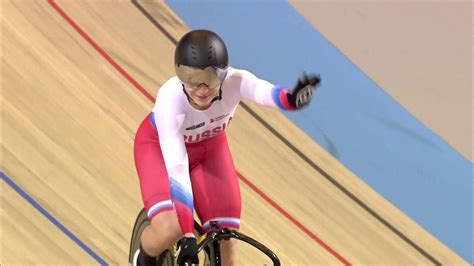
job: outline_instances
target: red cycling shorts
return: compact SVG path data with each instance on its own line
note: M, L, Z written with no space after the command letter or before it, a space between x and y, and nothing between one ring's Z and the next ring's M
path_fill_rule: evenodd
M185 143L188 155L190 168L190 175L193 193L194 205L197 214L200 219L205 230L209 229L209 221L217 221L220 227L234 228L238 229L240 225L241 201L239 184L233 160L229 149L225 132L211 138L195 143ZM134 152L135 164L139 178L142 198L146 210L150 219L154 218L160 212L174 209L172 205L169 180L159 142L158 132L148 115L140 125L135 137Z

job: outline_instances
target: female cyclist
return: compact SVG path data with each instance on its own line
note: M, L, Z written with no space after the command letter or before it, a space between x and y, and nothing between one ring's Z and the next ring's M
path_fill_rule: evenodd
M135 163L139 178L142 198L151 223L141 234L141 246L134 258L135 265L155 265L157 256L181 238L181 249L178 259L178 263L190 258L194 263L198 263L196 238L193 233L193 214L195 209L204 229L209 229L209 221L217 221L219 226L238 229L240 225L241 203L239 184L232 157L228 145L225 132L240 101L244 99L266 106L288 110L296 110L308 104L316 87L321 82L318 75L301 75L293 89L276 86L259 78L247 71L229 67L227 50L223 41L216 33L206 30L193 30L184 35L180 40L175 51L175 69L177 75L165 82L159 90L153 110L142 122L136 134L134 148ZM234 240L222 241L222 256L224 265L234 265Z

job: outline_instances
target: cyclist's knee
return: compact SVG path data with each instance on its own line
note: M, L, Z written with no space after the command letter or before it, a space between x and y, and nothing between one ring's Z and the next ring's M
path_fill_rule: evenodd
M181 236L181 231L177 217L174 211L166 211L160 213L154 217L151 222L151 228L156 236L161 240L167 242L171 245L178 240Z
M141 242L143 246L147 253L151 255L155 255L160 253L171 246L180 239L181 235L181 231L176 215L173 211L166 211L156 215L152 218L151 225L144 230L141 237Z
M236 249L237 241L236 239L232 239L228 240L225 240L221 242L221 253L222 257L223 265L228 265L233 266L231 265L236 265L235 258Z
M222 241L221 244L223 249L232 250L234 250L236 246L237 242L237 240L232 238L231 239Z

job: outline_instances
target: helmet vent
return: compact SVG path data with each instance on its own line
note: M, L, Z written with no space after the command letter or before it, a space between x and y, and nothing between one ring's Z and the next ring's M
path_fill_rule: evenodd
M195 61L196 60L198 59L197 56L197 52L196 54L195 48L196 47L192 46L191 47L192 51L191 49L192 57Z
M214 49L215 50L213 46L212 45L207 49L209 49L208 54L208 59L211 59L214 53L215 53Z

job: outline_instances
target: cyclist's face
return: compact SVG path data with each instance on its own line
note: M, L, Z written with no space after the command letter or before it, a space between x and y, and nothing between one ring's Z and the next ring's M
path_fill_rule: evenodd
M211 103L214 98L218 95L219 91L219 85L212 88L210 88L206 85L203 82L202 84L196 87L197 86L193 86L186 84L184 84L185 89L187 93L192 100L194 105L198 108L204 109L210 106Z

